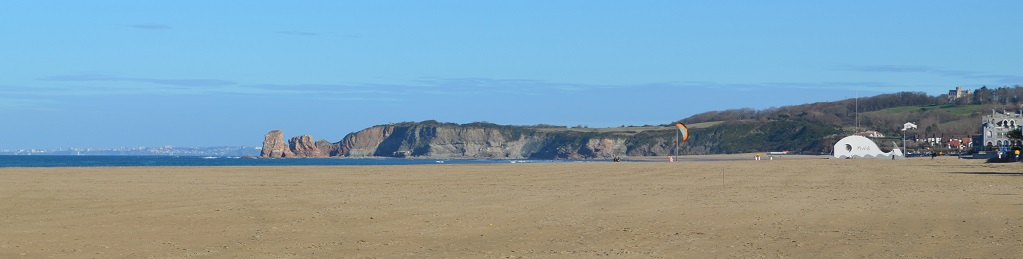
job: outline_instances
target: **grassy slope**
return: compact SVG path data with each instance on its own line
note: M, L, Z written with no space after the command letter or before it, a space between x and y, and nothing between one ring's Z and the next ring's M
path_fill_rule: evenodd
M705 152L716 153L747 152L751 150L772 150L809 148L811 150L826 148L835 138L843 136L853 130L852 126L835 128L835 125L821 122L799 122L784 119L767 121L744 120L740 121L715 121L687 124L694 138L690 141L693 147L704 146ZM884 124L892 124L900 128L903 121L922 123L917 134L925 134L924 128L933 124L935 132L946 132L959 134L972 132L978 126L979 116L990 111L992 105L964 105L943 104L939 105L918 105L894 107L870 112L862 112L860 116L893 116L899 118ZM673 137L674 126L649 126L643 127L591 128L562 128L540 129L549 132L579 132L606 133L636 137L629 142L653 144L657 139ZM902 132L887 132L890 134Z
M924 112L932 110L942 110L959 115L969 115L975 113L982 113L989 110L990 105L963 105L945 104L943 105L910 106L895 107L872 112L864 113L866 114L875 113L886 114L903 113Z
M601 128L540 128L536 130L543 132L577 132L600 133L609 133L623 135L633 135L641 132L648 131L669 130L674 128L674 126L670 127L664 126L648 126L644 127L623 127Z
M639 126L635 127L622 127L600 128L539 128L536 130L543 132L582 132L605 133L611 133L629 135L633 135L641 132L650 131L659 131L674 130L675 126ZM725 122L723 121L715 121L713 122L705 122L686 125L689 130L709 128Z

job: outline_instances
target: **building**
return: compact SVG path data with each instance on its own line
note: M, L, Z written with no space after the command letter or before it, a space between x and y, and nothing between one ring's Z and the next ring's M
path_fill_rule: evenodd
M962 150L974 148L974 142L979 142L980 140L974 140L975 136L951 133L928 133L921 136L917 135L911 138L910 139L916 142L928 145L932 147L939 147L949 149L958 149Z
M950 102L953 101L957 100L961 98L964 98L970 95L970 91L968 90L963 90L961 86L957 86L956 89L952 90L949 91L948 96Z
M880 138L884 137L883 133L876 131L869 130L871 131L866 131L853 134L854 135L861 136L869 138Z
M972 141L973 140L970 136L965 138L953 138L946 141L943 148L952 149L967 150L973 148Z
M1017 113L1007 113L1009 112L998 113L992 110L992 114L983 116L982 121L983 125L982 130L982 144L985 149L991 149L999 147L1008 147L1013 146L1007 135L1010 130L1017 129L1023 129L1023 114ZM1016 145L1021 145L1022 143L1016 143Z

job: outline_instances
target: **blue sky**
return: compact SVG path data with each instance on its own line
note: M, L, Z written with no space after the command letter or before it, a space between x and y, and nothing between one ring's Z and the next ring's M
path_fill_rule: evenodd
M969 88L1023 84L1023 37L1018 28L1023 24L1023 1L584 1L3 1L0 11L0 149L76 147L261 145L262 135L273 129L283 129L287 137L305 134L335 142L350 132L389 122L433 120L461 123L480 121L519 125L544 124L604 126L663 124L705 111L747 107L762 108L914 90L937 95L957 86Z

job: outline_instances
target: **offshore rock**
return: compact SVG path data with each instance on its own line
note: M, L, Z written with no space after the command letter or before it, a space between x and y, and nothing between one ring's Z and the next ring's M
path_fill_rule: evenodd
M283 132L280 130L273 130L266 134L265 135L265 140L264 140L261 153L259 157L262 158L278 158L293 157L295 153L292 153L290 148L288 144L283 140Z
M293 153L294 157L324 157L328 155L324 153L317 147L315 142L313 141L313 137L309 135L303 135L294 137L289 140L289 147L291 152Z
M339 144L332 143L326 140L316 140L315 144L316 148L318 148L323 155L328 156L339 156L339 152L340 148Z

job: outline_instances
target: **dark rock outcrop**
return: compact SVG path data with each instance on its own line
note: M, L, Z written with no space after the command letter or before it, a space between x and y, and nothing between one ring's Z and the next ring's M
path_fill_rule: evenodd
M291 150L288 144L284 141L283 136L283 132L280 130L273 130L266 134L263 144L261 153L259 157L262 158L278 158L293 157L294 155Z

